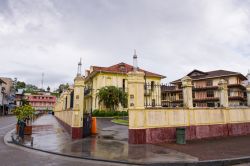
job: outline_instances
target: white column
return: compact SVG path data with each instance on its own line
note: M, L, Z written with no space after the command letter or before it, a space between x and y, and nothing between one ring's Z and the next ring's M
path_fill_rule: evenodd
M219 94L220 106L223 107L229 107L228 96L228 92L227 81L226 81L223 79L221 79L218 84L219 90Z
M183 77L181 81L182 81L183 95L183 103L184 107L189 108L193 108L193 104L192 91L192 79L190 77L186 76L184 77Z
M128 108L131 109L144 109L144 85L145 81L144 80L144 75L146 75L142 72L137 71L133 71L128 73Z

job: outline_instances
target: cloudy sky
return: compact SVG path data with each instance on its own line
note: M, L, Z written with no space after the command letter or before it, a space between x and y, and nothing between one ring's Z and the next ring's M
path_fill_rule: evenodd
M41 86L42 73L45 73L45 86L55 87L60 83L72 82L76 73L78 60L82 57L84 70L92 65L109 66L121 62L132 64L133 49L137 49L139 67L167 76L166 83L183 76L195 68L204 71L222 69L240 72L245 75L250 67L250 1L246 0L143 0L20 0L0 0L0 76L16 77L21 80Z

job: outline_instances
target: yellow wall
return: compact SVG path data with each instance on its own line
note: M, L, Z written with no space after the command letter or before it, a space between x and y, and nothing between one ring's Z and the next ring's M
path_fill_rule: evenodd
M178 108L173 109L155 109L129 110L129 128L132 129L149 128L172 127L182 126L201 125L226 124L231 123L241 123L250 122L250 108L227 108L229 109L221 108L196 108L190 109Z
M54 114L56 117L67 124L72 127L82 127L82 123L80 113L82 112L78 111L73 111L68 110L64 111L55 111Z

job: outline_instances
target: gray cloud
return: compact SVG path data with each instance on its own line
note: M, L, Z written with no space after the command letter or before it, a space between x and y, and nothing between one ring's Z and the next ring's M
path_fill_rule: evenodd
M237 71L246 74L250 60L250 48L249 17L250 1L222 0L190 0L186 1L158 0L154 1L148 0L128 0L124 1L110 0L87 1L83 0L37 0L31 1L25 0L0 1L0 63L1 67L0 75L15 75L15 71L26 80L31 80L39 86L42 71L47 76L48 84L55 86L61 82L72 82L76 72L76 64L81 56L84 62L84 68L94 65L108 66L122 61L132 63L133 48L136 48L139 56L139 67L144 68L167 76L167 82L179 78L194 68L206 71L208 70L223 69Z

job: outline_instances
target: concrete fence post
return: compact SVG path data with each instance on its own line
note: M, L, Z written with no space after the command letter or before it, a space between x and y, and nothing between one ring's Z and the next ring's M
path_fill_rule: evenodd
M183 95L183 103L184 107L189 108L193 108L193 104L192 89L193 85L192 84L192 79L188 76L184 76L186 77L183 77L181 81L182 81Z
M223 107L229 107L228 96L228 91L227 82L223 79L221 79L218 84L219 90L219 96L220 106Z
M128 108L131 109L144 109L144 85L145 81L144 80L144 75L146 75L142 72L137 71L133 71L128 73Z
M72 138L76 139L81 138L82 138L83 134L83 123L84 105L84 86L85 88L84 79L85 81L84 76L77 76L74 80L74 95L73 110L74 110L72 114L72 123L71 130Z
M144 77L145 74L136 70L133 71L128 73L128 101L129 121L129 125L128 138L129 136L128 142L131 144L145 144L146 142L146 129L144 128L146 115L145 116L144 97L144 86L145 82Z

